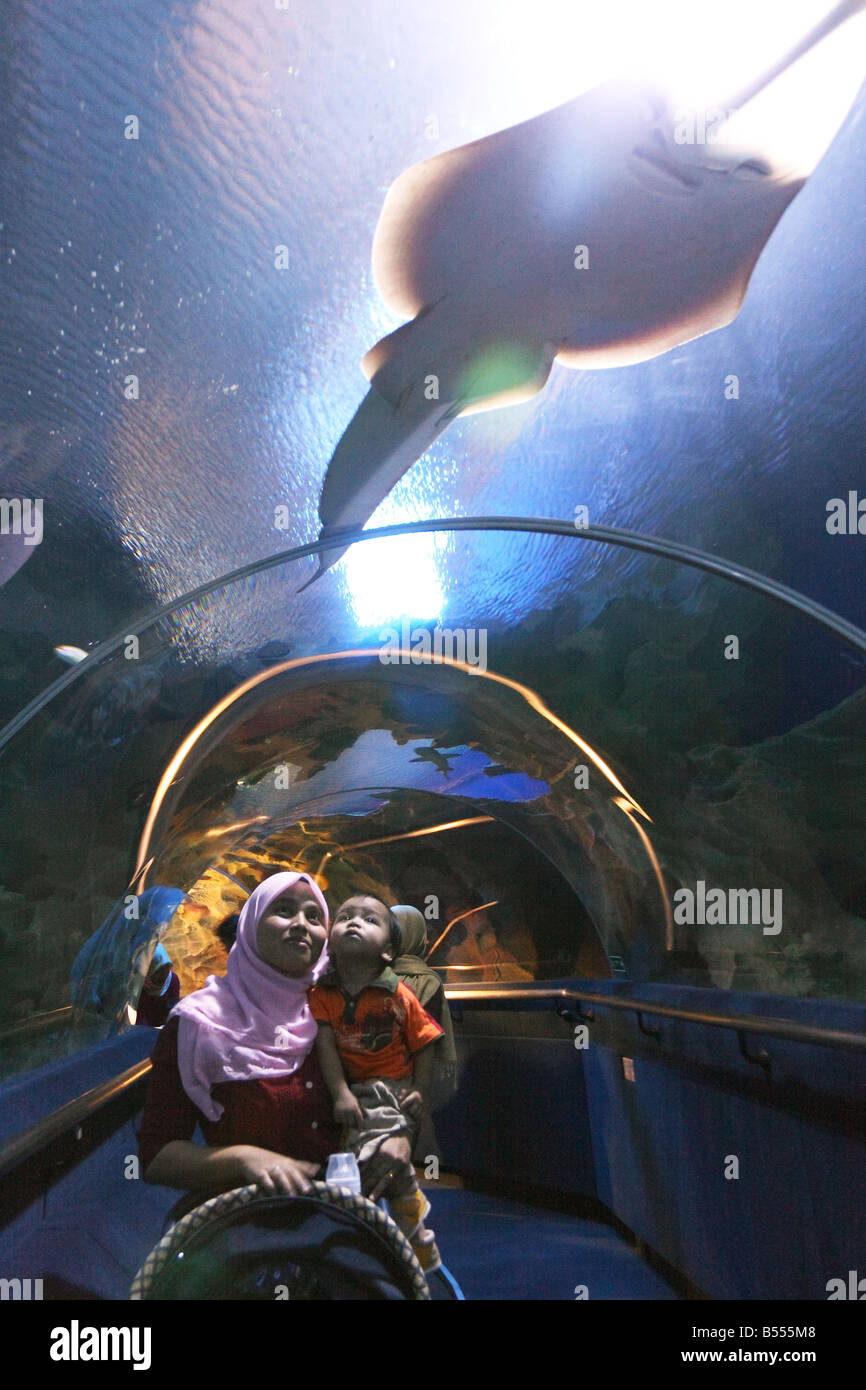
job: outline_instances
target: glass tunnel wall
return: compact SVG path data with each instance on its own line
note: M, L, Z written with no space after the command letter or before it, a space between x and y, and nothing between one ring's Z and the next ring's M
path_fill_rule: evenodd
M419 537L363 542L342 568L321 582L328 602L297 593L311 562L294 560L179 607L74 680L28 720L3 749L2 835L9 850L0 902L5 959L0 998L4 1073L29 1068L131 1025L151 949L162 938L188 991L224 969L232 916L262 876L282 865L318 873L333 905L358 885L426 912L433 962L451 985L561 979L664 981L794 996L866 999L866 844L862 782L866 753L862 656L814 622L756 592L670 562L593 546L592 578L577 574L577 538L474 531L436 534L430 549L439 596L413 615L386 559ZM511 573L513 594L531 565L552 576L546 604L528 613L502 599L469 609L448 594L447 563L454 552L481 579ZM263 634L261 614L285 616Z

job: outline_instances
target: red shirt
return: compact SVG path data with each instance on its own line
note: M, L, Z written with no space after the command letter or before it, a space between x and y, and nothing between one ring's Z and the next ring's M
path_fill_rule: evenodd
M357 1083L375 1077L402 1079L412 1074L414 1056L443 1034L443 1029L425 1010L412 991L387 967L374 982L366 986L355 997L345 994L332 970L310 992L310 1008L316 1021L333 1027L338 1051L348 1082Z
M208 1145L215 1147L243 1144L264 1148L293 1158L325 1163L329 1154L339 1148L340 1133L332 1118L332 1104L313 1050L295 1072L286 1076L222 1082L212 1088L212 1097L225 1108L220 1120L209 1121L188 1097L180 1078L177 1057L178 1018L171 1016L160 1034L152 1058L152 1069L139 1132L139 1154L145 1170L164 1146L174 1140L191 1140L198 1124Z

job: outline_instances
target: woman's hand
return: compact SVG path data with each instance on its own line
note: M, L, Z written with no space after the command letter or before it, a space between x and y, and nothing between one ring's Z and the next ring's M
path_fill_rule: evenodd
M310 1191L310 1179L315 1176L319 1165L311 1161L298 1160L253 1146L238 1146L237 1155L243 1185L255 1183L267 1194L283 1193L298 1196Z
M364 1166L362 1176L362 1184L365 1194L374 1201L383 1194L397 1175L410 1167L411 1147L408 1137L404 1134L397 1134L388 1137Z
M355 1096L347 1089L340 1093L334 1101L333 1112L335 1121L348 1128L360 1128L363 1121L363 1113Z
M196 1143L178 1140L169 1142L152 1160L143 1176L147 1182L176 1187L201 1194L203 1198L256 1182L268 1194L278 1192L299 1195L310 1190L310 1180L318 1171L318 1164L293 1158L254 1146L246 1145L211 1147Z

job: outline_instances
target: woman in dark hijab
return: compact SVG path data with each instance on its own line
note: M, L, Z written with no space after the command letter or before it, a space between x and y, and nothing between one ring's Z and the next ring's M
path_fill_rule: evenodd
M157 944L154 950L149 969L142 988L138 1003L136 1024L142 1026L160 1027L164 1025L174 1005L180 1000L180 984L178 976L173 972L171 959L162 944Z
M412 991L425 1009L443 1029L443 1036L439 1044L438 1058L440 1074L446 1081L448 1089L452 1089L456 1064L456 1052L450 1013L441 978L424 960L427 947L427 935L425 919L419 910L409 905L399 905L390 909L398 920L402 934L402 952L393 963L392 970Z

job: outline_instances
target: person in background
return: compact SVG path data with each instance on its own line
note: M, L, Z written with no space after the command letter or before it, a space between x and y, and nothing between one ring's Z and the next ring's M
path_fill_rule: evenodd
M457 967L455 977L458 982L490 983L530 981L534 978L531 972L522 967L511 952L501 946L489 914L495 903L490 903L471 910L458 925L466 932L462 940L452 943L445 956L448 967Z
M424 1008L443 1029L443 1035L435 1050L435 1067L430 1088L429 1107L421 1118L413 1149L413 1158L416 1164L426 1165L428 1158L440 1154L431 1112L452 1097L457 1085L457 1058L451 1016L442 980L435 970L426 964L427 940L427 924L420 910L410 905L398 905L391 909L401 928L402 948L392 967L396 975L416 996Z
M437 1066L440 1075L448 1084L449 1090L453 1085L453 1075L456 1064L456 1052L450 1012L442 980L435 970L426 964L425 957L427 949L427 924L421 912L413 906L400 904L391 909L401 928L402 948L392 967L394 972L414 993L423 1007L443 1029L443 1037L436 1050Z
M117 903L99 929L84 944L77 954L70 971L70 1001L76 1013L91 1014L118 1021L125 1020L131 993L139 979L136 962L149 947L151 941L158 939L165 933L178 907L188 899L185 891L163 886L156 886L137 894L127 894Z
M231 949L236 939L239 921L239 914L235 912L230 914L222 920L216 928L215 933L228 953Z
M165 948L158 942L153 954L148 972L143 985L138 1005L136 1025L156 1027L160 1027L164 1025L171 1010L180 998L180 979L172 970L172 962Z

